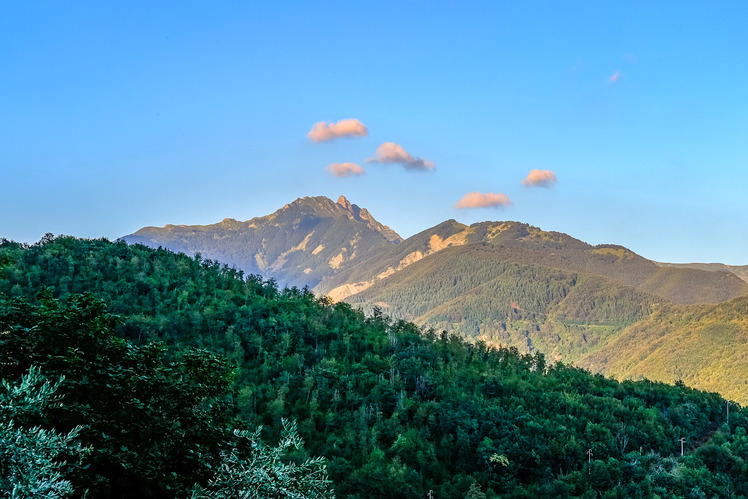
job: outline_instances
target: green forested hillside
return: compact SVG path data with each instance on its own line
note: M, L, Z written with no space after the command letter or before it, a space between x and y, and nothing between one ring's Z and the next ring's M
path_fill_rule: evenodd
M232 219L226 219L219 223L205 226L189 225L168 225L164 227L146 227L121 239L131 243L140 243L154 248L161 247L191 255L199 253L204 257L216 260L249 273L258 273L273 278L282 285L315 286L324 278L346 268L353 262L363 259L399 242L401 238L392 230L376 221L366 209L362 209L341 196L337 203L325 197L300 198L270 215L242 222Z
M80 437L93 451L65 469L79 495L88 487L91 497L117 497L115 483L127 468L130 497L184 497L190 483L206 483L217 460L228 458L221 450L230 445L229 428L264 425L263 440L277 441L283 417L295 420L306 445L291 460L323 455L337 495L341 497L525 497L712 497L748 495L748 413L733 403L727 423L725 402L719 395L647 381L621 383L511 349L492 349L377 314L367 317L344 303L333 304L299 289L278 290L273 284L214 263L141 246L67 238L50 238L30 247L7 242L0 243L0 327L5 381L15 382L29 363L41 366L42 373L69 375L75 406L60 405L69 418L48 418L37 422L63 433L89 415L94 424ZM134 413L143 419L134 421L160 437L140 439L136 428L123 423ZM561 296L570 281L559 273L556 291ZM184 458L184 465L167 458L176 451ZM167 349L149 345L149 341L165 341ZM685 455L681 458L679 438L685 438ZM172 375L187 384L171 384ZM1 453L0 467L8 464ZM228 392L220 391L228 379Z
M620 246L601 245L594 247L563 234L543 231L527 225L513 222L487 222L467 226L448 221L383 252L384 258L372 257L321 283L314 291L345 301L370 313L377 308L391 317L413 321L418 325L453 332L469 339L479 339L493 346L512 346L524 353L542 352L551 359L574 363L581 359L590 359L585 365L603 373L621 377L647 375L672 382L677 379L657 365L670 366L677 355L637 363L627 356L646 343L640 340L611 344L627 327L642 337L648 334L650 322L634 326L657 310L678 311L676 304L717 303L746 294L748 286L733 273L680 267L664 267L641 257ZM748 402L748 386L735 386L730 382L732 374L719 366L735 363L748 355L748 345L732 339L730 322L717 320L710 325L712 335L721 336L728 347L704 356L695 341L693 349L677 350L686 357L682 363L697 366L700 373L689 378L699 388L720 391L731 385L730 396ZM613 357L628 359L627 367L607 368ZM606 345L603 353L589 358Z
M184 344L177 350L168 351L160 342L135 345L114 334L120 318L107 313L105 304L90 294L73 294L62 300L53 299L48 288L41 292L37 304L0 295L0 494L4 497L22 498L101 497L189 497L196 499L223 497L332 497L331 485L321 458L304 459L303 447L294 425L283 422L282 438L277 447L268 447L260 437L261 428L251 432L237 415L231 393L234 367L216 354Z
M613 340L595 352L579 360L580 366L620 378L646 378L670 382L681 380L689 385L718 391L725 396L744 403L748 403L748 303L748 297L740 297L728 302L716 305L667 306L660 309L650 316L625 329Z
M662 299L634 289L607 278L550 267L539 264L516 263L508 259L495 259L495 252L483 245L469 245L443 249L436 258L426 258L391 276L374 284L370 288L346 299L355 306L361 306L368 312L379 306L389 315L460 334L468 338L478 338L494 345L513 346L524 352L540 351L552 358L570 362L591 351L617 332L648 314Z
M555 361L576 362L610 343L624 330L667 304L719 303L748 294L748 283L739 277L741 268L709 265L670 266L653 262L617 245L592 246L563 233L549 232L519 222L482 222L467 226L451 219L400 242L397 235L341 196L337 203L320 197L299 199L270 216L243 222L228 220L212 226L168 226L162 229L146 228L124 239L131 242L140 241L192 254L199 251L220 262L275 279L281 284L309 285L319 296L326 295L335 301L345 300L369 314L376 308L391 317L485 341L492 346L512 346L524 353L542 352ZM748 386L732 387L728 373L717 367L743 357L746 346L739 342L705 358L697 348L682 351L704 373L690 378L699 387L718 391L729 385L731 397L748 401ZM641 363L631 363L608 371L609 348L585 364L601 372L619 376L651 375L664 381L676 379L657 364L668 365L668 361L640 353ZM616 343L637 351L642 342ZM718 321L710 326L718 337L720 328L729 326Z

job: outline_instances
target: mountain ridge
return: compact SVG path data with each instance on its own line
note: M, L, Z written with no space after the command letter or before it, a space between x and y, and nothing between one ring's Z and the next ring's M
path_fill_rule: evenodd
M748 283L721 266L666 265L651 261L622 246L613 244L592 245L563 233L543 230L525 223L513 221L487 221L466 225L451 219L402 240L363 209L341 196L336 203L326 197L300 198L272 214L242 222L229 219L207 227L183 226L179 229L185 238L227 239L247 245L245 251L258 265L248 271L270 276L282 284L310 287L316 295L343 302L369 313L379 313L497 347L514 347L524 353L543 352L550 360L578 363L586 368L622 378L647 374L663 381L673 381L673 374L661 366L679 361L670 352L683 351L690 369L684 376L698 388L724 390L729 382L724 372L715 372L715 365L740 365L748 354L741 342L743 326L735 326L735 314L717 314L707 323L697 323L694 332L669 323L669 317L682 326L682 316L696 310L712 310L748 295ZM692 345L720 343L719 355L703 356L697 348L680 349L680 340ZM251 224L253 237L243 239L216 229L225 226L239 231ZM746 401L743 388L729 394ZM620 363L627 354L635 355L634 362ZM220 254L203 256L228 263ZM709 377L695 375L696 369L711 373ZM651 327L655 338L644 338Z
M205 225L176 225L168 224L163 227L145 227L120 239L130 243L140 243L154 248L160 246L189 255L200 253L203 257L219 261L251 274L261 274L275 279L281 285L314 287L326 276L389 245L398 244L402 239L395 231L377 221L366 209L362 209L341 196L337 203L323 196L299 198L268 215L241 222L231 218L225 218L220 223Z
M645 258L622 246L610 244L591 245L564 233L546 231L528 224L510 221L480 222L467 226L453 220L448 220L408 238L396 247L387 248L382 252L322 281L314 291L325 294L336 300L342 300L367 289L379 281L389 277L423 258L430 257L449 247L476 244L489 246L506 258L527 263L542 261L544 265L570 270L596 273L676 303L719 303L748 293L748 283L734 274L688 267L664 266Z
M689 268L711 271L724 271L732 273L748 283L748 265L744 265L740 266L736 265L729 265L721 263L678 263L654 262L656 265L664 267Z

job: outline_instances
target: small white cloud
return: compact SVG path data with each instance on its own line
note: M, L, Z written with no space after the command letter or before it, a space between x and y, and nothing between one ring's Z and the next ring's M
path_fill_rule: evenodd
M467 194L455 204L455 208L461 209L485 207L503 207L512 204L507 196L501 193L486 193L484 194L476 191Z
M350 162L343 163L333 163L326 167L326 170L334 176L337 177L343 177L356 176L361 175L365 173L364 169L360 166L354 163Z
M327 141L343 137L364 136L368 135L368 130L366 126L357 119L344 119L334 123L327 123L323 121L314 124L312 128L307 135L308 139L314 142Z
M524 185L530 187L544 187L549 188L554 186L557 182L557 176L550 170L544 170L532 169L522 183Z
M398 144L391 142L385 142L379 146L375 153L375 157L366 160L367 163L386 163L401 164L406 170L415 170L428 171L436 169L433 162L420 158L414 157Z

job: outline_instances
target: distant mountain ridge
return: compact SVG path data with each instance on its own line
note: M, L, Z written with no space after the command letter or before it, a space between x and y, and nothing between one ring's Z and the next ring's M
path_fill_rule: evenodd
M575 361L600 348L626 328L638 322L663 306L671 304L718 303L748 294L748 285L730 273L684 268L661 267L621 246L613 245L590 245L565 234L545 231L519 222L481 222L469 226L450 220L418 234L323 281L314 291L371 311L377 306L387 314L423 325L449 331L497 345L512 346L527 352L539 350L556 359Z
M730 388L730 374L719 366L748 367L748 323L740 317L748 300L748 283L739 277L741 268L715 264L672 265L653 262L619 245L591 245L570 236L511 221L485 222L466 225L451 219L403 240L367 212L342 197L336 203L325 197L299 199L272 214L242 222L227 220L215 225L145 228L123 239L129 242L139 242L218 260L250 272L275 278L281 284L308 286L318 295L325 295L371 313L377 310L393 317L496 346L514 346L521 352L543 352L549 359L569 362L621 378L644 376L669 383L681 378L701 389L718 390L745 401L746 388ZM714 351L704 352L701 345L714 345Z
M314 287L324 278L350 265L354 262L377 253L385 248L399 243L402 238L393 230L377 221L366 209L362 209L341 196L336 203L325 197L310 197L300 198L269 215L242 222L228 218L217 224L205 225L167 225L163 227L146 227L122 238L125 242L142 244L152 247L161 247L191 255L200 254L205 258L216 260L250 273L274 278L281 285Z
M480 245L488 248L497 260L526 264L533 264L579 272L597 274L675 303L716 303L725 301L748 293L748 284L733 273L712 271L705 269L658 264L618 245L590 245L563 233L550 232L519 222L480 222L469 226L450 220L408 238L396 247L391 247L338 273L322 282L314 291L329 295L334 299L343 299L362 292L387 279L411 265L425 258L440 258L439 253L444 249Z
M426 258L439 258L444 249L477 245L487 246L495 259L598 275L674 303L720 303L748 293L748 267L728 266L721 264L673 264L653 262L619 245L590 245L563 233L545 231L524 223L508 221L476 223L468 226L451 219L404 240L392 229L376 220L365 208L361 208L342 196L335 202L324 196L300 198L269 215L242 222L229 218L212 225L167 225L163 227L146 227L122 238L129 243L140 243L153 247L160 246L190 255L197 253L245 271L275 278L281 285L307 286L336 300L344 300L385 282L391 283L395 274Z
M673 263L655 262L656 265L664 267L689 268L710 271L724 271L732 273L748 283L748 265L738 266L722 264L723 263Z

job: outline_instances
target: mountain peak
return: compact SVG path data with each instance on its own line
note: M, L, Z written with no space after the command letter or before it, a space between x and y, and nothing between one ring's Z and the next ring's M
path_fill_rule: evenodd
M337 200L337 204L349 211L353 211L353 205L349 202L345 196L341 195Z
M359 216L361 211L360 207L356 205L351 203L346 197L341 195L338 199L336 204L341 207L352 216L353 219L360 221L362 221L361 217Z
M225 218L221 222L209 225L168 225L164 228L146 227L121 239L131 243L140 243L155 247L160 246L188 254L200 252L203 256L241 269L248 273L259 273L274 278L282 284L315 287L324 277L336 273L341 266L349 266L353 261L368 257L387 246L399 243L402 238L391 229L375 220L370 213L340 196L337 203L325 196L300 197L268 215L241 222L231 218Z
M336 203L324 196L308 197L299 198L291 203L284 206L278 213L291 207L306 207L302 209L311 209L316 213L334 217L343 216L355 221L365 223L369 228L378 232L390 242L397 244L402 241L401 236L387 226L382 224L375 219L368 210L350 202L344 195L340 195Z
M366 223L370 228L379 232L388 240L397 244L402 241L402 238L393 230L389 227L378 222L370 213L366 208L361 208L355 204L352 204L345 196L341 195L337 200L337 204L349 213L354 220L360 221Z

